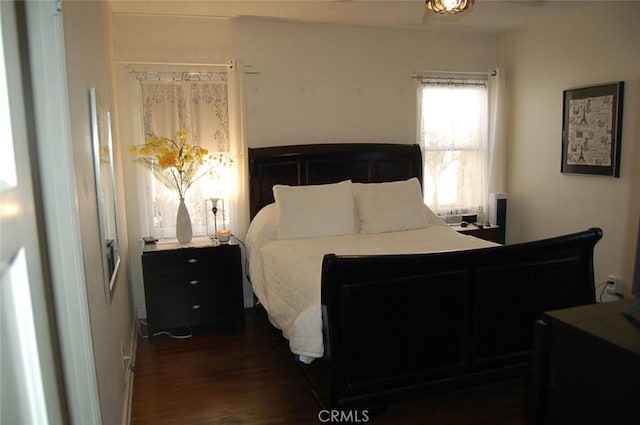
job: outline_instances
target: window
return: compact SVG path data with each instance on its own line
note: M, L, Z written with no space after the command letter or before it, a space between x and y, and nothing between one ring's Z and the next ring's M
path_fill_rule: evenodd
M484 217L483 210L487 198L488 152L488 89L486 80L470 79L456 79L426 78L421 81L420 94L420 142L423 148L424 164L424 199L426 204L440 216L476 214L481 221Z
M162 73L144 73L143 77L139 77L141 86L143 130L146 138L151 134L170 137L175 135L178 130L186 129L190 143L206 148L211 153L230 153L228 88L225 73L198 73L196 82L192 80L194 73L184 76L179 73L168 73L168 78ZM158 237L174 237L179 196L177 192L166 187L153 176L151 171L143 170L146 189L144 193L148 196L143 207L143 220L151 235ZM205 176L192 185L186 193L185 200L191 219L194 236L213 233L213 220L210 203L204 204L207 198L216 197L225 199L229 196L227 181L230 177L221 174L232 170L216 171L216 176ZM228 218L228 208L224 218L218 213L218 223Z

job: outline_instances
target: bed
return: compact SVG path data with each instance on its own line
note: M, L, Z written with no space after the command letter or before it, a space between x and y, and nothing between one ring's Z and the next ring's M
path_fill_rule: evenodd
M271 323L282 331L294 356L300 361L321 406L335 408L373 407L395 399L489 381L530 372L534 322L543 311L595 302L592 251L603 233L597 228L540 241L502 246L455 232L421 203L422 159L418 145L373 143L348 143L271 147L249 149L250 199L251 224L246 240L251 284Z

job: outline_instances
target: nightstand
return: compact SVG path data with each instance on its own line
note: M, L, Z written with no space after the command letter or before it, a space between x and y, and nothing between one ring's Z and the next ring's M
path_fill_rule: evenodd
M483 225L482 228L475 224L469 223L467 227L463 227L459 224L450 225L450 227L460 233L469 235L486 240L493 242L497 242L499 226L495 225Z
M161 330L202 325L207 325L244 327L244 309L242 283L242 270L240 246L233 241L227 244L218 244L209 240L186 244L164 243L145 245L142 256L149 342L153 342L153 335Z

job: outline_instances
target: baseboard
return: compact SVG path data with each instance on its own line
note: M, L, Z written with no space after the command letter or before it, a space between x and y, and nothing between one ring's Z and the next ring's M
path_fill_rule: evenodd
M133 394L135 370L138 337L137 339L137 317L132 324L130 361L126 368L125 377L125 390L124 394L121 425L130 425L131 423Z

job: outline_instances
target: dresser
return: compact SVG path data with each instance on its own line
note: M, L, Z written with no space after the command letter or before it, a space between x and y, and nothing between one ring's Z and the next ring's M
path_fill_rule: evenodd
M145 245L142 256L149 342L153 342L156 332L177 328L205 325L224 327L244 327L241 251L238 244L233 241L227 244L219 244L206 240L187 244L168 243Z
M602 304L596 304L548 312L537 322L532 379L532 390L528 423L546 425L602 424L633 425L640 423L640 413L637 406L640 387L640 327L635 326L621 314L624 309L639 303L639 298Z

